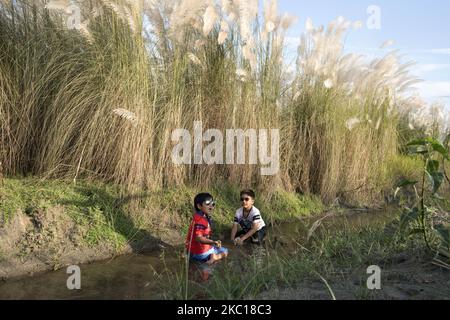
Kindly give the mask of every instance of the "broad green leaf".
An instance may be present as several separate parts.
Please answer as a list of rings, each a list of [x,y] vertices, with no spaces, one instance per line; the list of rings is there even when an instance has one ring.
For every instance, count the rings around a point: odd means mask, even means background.
[[[411,185],[414,185],[418,183],[418,181],[415,181],[406,179],[402,179],[395,187],[396,187],[396,189],[394,193],[394,199],[397,198],[397,195],[400,190],[404,187]]]
[[[406,145],[411,148],[409,148],[409,152],[412,154],[425,154],[429,152],[428,150],[428,146],[431,146],[432,150],[439,153],[440,154],[446,159],[450,161],[449,151],[448,151],[444,145],[447,144],[450,139],[448,136],[446,139],[446,143],[442,144],[437,140],[431,137],[426,138],[418,139],[417,139],[410,142]]]
[[[426,174],[432,186],[432,194],[435,194],[439,189],[442,184],[444,178],[444,174],[441,172],[435,172],[431,173],[427,170],[426,169]]]
[[[424,139],[426,143],[427,144],[431,145],[432,149],[437,152],[441,154],[445,159],[450,160],[449,153],[449,152],[444,145],[445,145],[447,143],[442,144],[436,139],[431,137],[427,137],[429,138]]]
[[[435,151],[441,154],[446,160],[450,160],[449,153],[443,145],[439,142],[435,140],[436,141],[430,142],[430,143],[434,151]]]
[[[415,146],[419,145],[424,146],[428,143],[428,140],[425,138],[421,138],[423,139],[416,139],[411,141],[406,145],[409,146]]]
[[[427,164],[427,171],[431,174],[432,174],[438,171],[439,169],[440,164],[439,161],[435,160],[429,160]]]
[[[425,146],[420,146],[421,145],[417,146],[411,147],[409,149],[409,153],[412,154],[427,154],[428,152],[428,148]]]
[[[395,187],[397,188],[401,188],[409,185],[414,185],[418,183],[418,181],[415,181],[406,179],[402,179]]]

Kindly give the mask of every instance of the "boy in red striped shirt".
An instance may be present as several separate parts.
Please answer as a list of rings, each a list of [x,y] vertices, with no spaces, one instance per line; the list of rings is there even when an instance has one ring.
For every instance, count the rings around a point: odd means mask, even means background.
[[[194,205],[195,211],[193,219],[190,225],[185,244],[188,253],[192,260],[202,263],[212,264],[217,261],[227,257],[228,253],[228,250],[222,246],[220,240],[216,241],[211,239],[212,233],[212,223],[211,214],[215,207],[212,195],[208,193],[199,193],[194,199]]]

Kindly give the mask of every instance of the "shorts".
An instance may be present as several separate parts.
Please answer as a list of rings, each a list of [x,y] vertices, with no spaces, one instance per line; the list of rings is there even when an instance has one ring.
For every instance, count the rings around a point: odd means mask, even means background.
[[[264,227],[258,231],[251,237],[252,239],[252,243],[260,245],[262,244],[265,238],[266,234],[266,227]],[[240,237],[244,235],[250,231],[248,230],[240,230],[236,235],[236,237]]]
[[[221,247],[222,248],[213,247],[208,251],[202,254],[190,254],[190,258],[195,261],[198,262],[202,263],[206,262],[211,258],[209,257],[213,254],[219,255],[220,254],[224,254],[228,253],[228,249]]]

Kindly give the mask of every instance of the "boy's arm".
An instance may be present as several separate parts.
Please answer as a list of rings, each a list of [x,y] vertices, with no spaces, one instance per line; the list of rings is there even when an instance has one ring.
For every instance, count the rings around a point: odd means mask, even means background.
[[[215,241],[207,238],[203,236],[198,235],[195,239],[196,241],[202,243],[202,244],[213,245],[218,247],[222,246],[221,245],[220,241]]]
[[[259,223],[256,221],[257,222],[253,222],[252,227],[252,229],[247,233],[243,236],[241,238],[242,241],[244,241],[253,236],[258,230]]]
[[[207,228],[208,227],[200,223],[198,223],[194,225],[195,235],[195,241],[200,242],[198,243],[209,245],[213,245],[220,248],[221,246],[221,242],[219,241],[215,241],[210,239],[206,236],[205,235],[205,231]]]
[[[231,233],[231,241],[234,241],[235,239],[238,228],[238,223],[234,222],[233,225]]]
[[[232,229],[231,234],[231,241],[234,241],[236,237],[237,229],[238,231],[239,221],[239,215],[238,210],[235,215]]]

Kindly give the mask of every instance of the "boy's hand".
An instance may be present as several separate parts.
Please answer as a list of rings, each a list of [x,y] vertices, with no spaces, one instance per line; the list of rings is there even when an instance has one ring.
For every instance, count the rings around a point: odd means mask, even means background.
[[[235,245],[243,245],[243,240],[239,237],[235,239],[234,242]]]
[[[214,244],[217,248],[221,248],[222,246],[221,241],[219,240],[217,241],[215,241]]]

